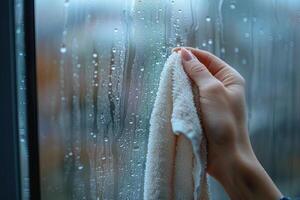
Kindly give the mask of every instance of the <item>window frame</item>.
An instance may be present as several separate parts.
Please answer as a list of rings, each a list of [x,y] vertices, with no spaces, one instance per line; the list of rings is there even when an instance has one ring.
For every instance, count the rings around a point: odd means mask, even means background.
[[[1,62],[0,73],[0,89],[1,93],[0,104],[0,128],[1,132],[0,137],[0,156],[1,160],[0,171],[0,175],[1,179],[0,184],[0,199],[21,199],[20,176],[20,167],[18,135],[17,102],[17,93],[15,47],[15,32],[14,1],[8,0],[2,0],[0,8],[0,25],[1,23],[0,39],[1,43],[0,48],[0,58]]]
[[[27,104],[27,130],[28,150],[29,180],[29,187],[30,199],[41,199],[40,171],[39,152],[38,122],[38,103],[37,92],[36,61],[35,26],[35,0],[24,0],[24,5],[23,9],[24,17],[25,53],[26,77],[26,88],[27,92],[26,98]]]
[[[15,23],[15,10],[16,0],[2,0],[0,7],[0,22],[1,26],[0,37],[1,44],[0,47],[0,58],[1,62],[0,73],[0,89],[1,93],[0,104],[0,161],[1,159],[0,172],[1,181],[0,184],[0,199],[6,199],[17,200],[22,199],[22,193],[21,174],[18,118],[18,93],[16,55],[16,41],[15,34],[16,30]],[[24,0],[24,16],[25,52],[26,79],[25,77],[26,95],[26,107],[27,111],[26,116],[28,148],[29,186],[29,193],[30,199],[41,199],[40,184],[40,180],[38,130],[38,114],[37,110],[38,106],[36,84],[36,67],[35,44],[34,0]]]

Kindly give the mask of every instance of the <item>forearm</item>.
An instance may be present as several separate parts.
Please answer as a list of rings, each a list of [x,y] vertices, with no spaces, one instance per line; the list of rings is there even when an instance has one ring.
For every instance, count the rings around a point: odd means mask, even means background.
[[[266,200],[264,199],[273,200],[279,200],[282,196],[282,195],[262,166],[256,158],[254,154],[251,158],[246,158],[237,154],[233,156],[231,161],[228,161],[228,163],[224,164],[226,171],[224,169],[224,175],[218,178],[221,183],[232,200],[253,200],[251,199],[260,200]]]

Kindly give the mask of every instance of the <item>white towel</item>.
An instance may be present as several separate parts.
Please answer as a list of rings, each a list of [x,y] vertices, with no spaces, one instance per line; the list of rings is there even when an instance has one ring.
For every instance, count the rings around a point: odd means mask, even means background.
[[[173,52],[166,62],[160,77],[160,82],[150,121],[150,129],[146,164],[144,190],[144,200],[151,200],[164,199],[187,200],[191,199],[198,200],[205,200],[209,198],[206,170],[207,156],[207,143],[200,124],[199,111],[199,96],[197,87],[191,83],[182,66],[181,57],[179,53]]]

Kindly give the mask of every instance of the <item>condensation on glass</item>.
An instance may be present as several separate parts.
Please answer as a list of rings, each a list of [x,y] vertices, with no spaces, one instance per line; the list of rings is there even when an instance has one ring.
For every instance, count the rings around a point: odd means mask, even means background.
[[[300,78],[300,2],[296,0],[219,0],[215,1],[199,0],[156,0],[152,1],[140,0],[36,0],[37,59],[38,79],[40,153],[42,199],[142,199],[145,163],[150,116],[156,93],[163,64],[173,47],[184,45],[205,49],[219,56],[237,69],[247,80],[247,99],[249,111],[249,128],[253,145],[258,157],[284,194],[292,196],[300,194],[299,186],[300,182],[300,144],[299,126]],[[211,192],[214,199],[225,199],[225,194],[219,185],[212,180]]]
[[[24,30],[24,15],[23,8],[24,4],[23,0],[15,0],[15,40],[16,66],[17,88],[16,92],[18,101],[17,100],[18,105],[17,106],[19,141],[19,151],[20,165],[19,170],[20,168],[21,192],[21,196],[23,200],[29,199],[29,181],[28,158],[28,153],[27,130],[26,95],[25,74],[26,70],[25,63],[25,53]]]

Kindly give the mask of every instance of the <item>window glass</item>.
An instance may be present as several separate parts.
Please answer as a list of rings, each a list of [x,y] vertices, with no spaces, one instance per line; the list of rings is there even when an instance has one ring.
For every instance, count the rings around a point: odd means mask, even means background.
[[[215,1],[199,0],[157,0],[153,1],[139,0],[63,0],[36,0],[37,59],[38,79],[39,120],[41,186],[43,199],[142,199],[145,163],[149,126],[149,120],[159,82],[159,76],[165,61],[173,47],[182,45],[191,46],[207,50],[217,55],[234,67],[244,76],[247,82],[247,96],[250,136],[256,153],[262,163],[284,194],[299,195],[300,173],[300,144],[299,124],[300,80],[300,60],[298,55],[300,50],[300,2],[296,0],[219,0]],[[212,180],[211,192],[214,199],[224,199],[226,195],[218,184]]]
[[[23,4],[23,0],[16,0],[15,3],[15,43],[16,63],[17,91],[18,106],[17,104],[18,118],[19,145],[20,160],[20,164],[21,186],[22,187],[21,192],[22,199],[25,200],[29,199],[29,182],[28,159],[28,153],[27,130],[27,121],[26,102],[25,65],[25,58],[24,27]]]

